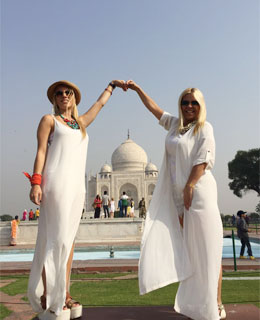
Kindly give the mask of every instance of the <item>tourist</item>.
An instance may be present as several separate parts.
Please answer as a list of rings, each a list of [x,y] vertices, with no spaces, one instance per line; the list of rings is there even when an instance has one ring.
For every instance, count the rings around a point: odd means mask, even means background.
[[[34,213],[32,209],[30,209],[29,214],[29,221],[35,220],[34,219]]]
[[[102,204],[104,212],[104,216],[105,218],[109,218],[109,210],[108,206],[109,202],[109,197],[106,190],[105,192],[104,190],[104,195],[102,197]]]
[[[19,217],[16,215],[14,219],[11,222],[11,235],[10,246],[16,246],[17,244],[17,237],[18,231]]]
[[[247,246],[248,255],[251,260],[255,260],[255,258],[253,255],[250,242],[249,240],[248,229],[248,224],[247,224],[245,219],[246,215],[246,212],[241,210],[240,209],[237,213],[238,218],[239,217],[237,221],[237,235],[241,242],[240,259],[246,259],[246,257],[244,255],[245,246]]]
[[[175,301],[174,310],[195,320],[214,320],[226,317],[224,308],[221,301],[221,285],[222,273],[221,268],[223,236],[223,230],[220,214],[217,203],[217,192],[216,183],[211,171],[214,164],[215,152],[215,145],[212,125],[206,122],[206,109],[203,95],[198,89],[192,88],[186,89],[179,97],[179,118],[174,117],[160,108],[134,81],[130,80],[126,83],[129,89],[136,91],[143,103],[154,115],[168,132],[166,139],[164,160],[147,214],[143,235],[141,252],[139,264],[139,279],[140,293],[143,294],[174,282],[180,282]]]
[[[146,217],[146,209],[144,197],[139,201],[138,209],[139,207],[139,218],[141,218],[145,219]]]
[[[118,202],[119,213],[119,217],[123,217],[123,212],[122,199],[120,198]]]
[[[115,206],[115,202],[113,197],[112,197],[109,203],[110,211],[110,218],[114,218]]]
[[[79,318],[82,314],[82,305],[71,298],[69,289],[70,277],[75,238],[79,225],[85,198],[85,168],[88,140],[86,129],[93,121],[109,99],[115,87],[124,87],[124,82],[116,80],[110,83],[103,91],[98,99],[88,111],[79,117],[77,107],[81,99],[80,89],[74,84],[68,81],[59,81],[54,83],[48,88],[47,95],[53,106],[54,115],[47,114],[41,119],[38,129],[38,147],[34,166],[33,177],[26,173],[31,182],[30,199],[37,205],[41,204],[41,211],[39,222],[38,234],[34,257],[29,280],[28,294],[29,300],[35,311],[40,312],[38,319],[54,319],[57,315],[61,320]]]
[[[131,198],[130,203],[130,217],[133,218],[134,216],[134,202],[133,198]]]
[[[95,210],[94,214],[94,218],[100,218],[100,213],[101,209],[102,201],[99,195],[96,195],[95,199],[94,200],[93,206]]]
[[[122,205],[123,215],[124,216],[126,217],[127,215],[128,199],[128,195],[127,197],[126,192],[123,192],[123,195],[121,197],[122,201]]]
[[[27,217],[27,213],[28,213],[26,209],[24,209],[22,221],[26,221]]]
[[[131,206],[130,202],[130,198],[128,198],[127,201],[127,217],[130,217]]]
[[[36,220],[38,220],[40,215],[40,211],[38,207],[35,212],[35,216]]]

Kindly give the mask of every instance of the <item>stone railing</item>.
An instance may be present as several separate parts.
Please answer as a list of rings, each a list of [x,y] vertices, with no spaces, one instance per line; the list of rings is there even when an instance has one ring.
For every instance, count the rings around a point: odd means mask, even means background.
[[[76,243],[93,243],[98,242],[102,243],[112,241],[118,242],[131,241],[140,241],[142,236],[144,220],[139,218],[118,218],[114,219],[82,219],[76,236]],[[21,221],[19,225],[17,243],[18,244],[28,245],[35,244],[37,236],[38,226],[38,221]],[[3,246],[10,244],[11,222],[0,222],[0,244]]]

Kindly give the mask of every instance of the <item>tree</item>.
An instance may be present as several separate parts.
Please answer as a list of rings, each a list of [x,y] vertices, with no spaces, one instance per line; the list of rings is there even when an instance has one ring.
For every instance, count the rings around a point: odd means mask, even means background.
[[[5,214],[0,216],[1,221],[10,221],[14,219],[11,215]]]
[[[235,157],[232,161],[228,163],[229,175],[228,174],[229,179],[234,180],[228,184],[230,188],[233,192],[233,193],[239,197],[242,197],[242,192],[246,193],[250,190],[253,190],[257,192],[258,196],[260,196],[260,191],[259,180],[260,176],[259,172],[260,158],[260,149],[252,149],[248,151],[238,151]]]
[[[258,213],[252,212],[254,213],[250,213],[249,218],[250,216],[250,219],[254,220],[258,220],[260,217],[260,215]]]
[[[258,213],[260,213],[260,202],[259,202],[256,207],[255,211]]]

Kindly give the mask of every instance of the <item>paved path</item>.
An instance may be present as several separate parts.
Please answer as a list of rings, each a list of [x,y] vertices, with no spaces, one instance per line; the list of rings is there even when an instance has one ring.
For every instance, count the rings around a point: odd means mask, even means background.
[[[144,307],[104,307],[88,308],[84,308],[83,315],[80,319],[85,320],[188,320],[189,318],[180,314],[178,314],[174,311],[172,306],[146,306]],[[230,305],[226,305],[227,320],[259,320],[259,310],[256,306],[252,305],[239,305],[234,304]],[[37,320],[37,317],[33,320]]]

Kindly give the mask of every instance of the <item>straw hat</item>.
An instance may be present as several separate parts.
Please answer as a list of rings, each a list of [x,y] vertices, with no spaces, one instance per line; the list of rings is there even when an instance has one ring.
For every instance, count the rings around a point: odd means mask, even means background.
[[[55,91],[56,88],[60,85],[68,86],[69,88],[73,89],[75,96],[76,104],[77,106],[80,102],[81,98],[81,94],[79,88],[74,84],[73,83],[66,80],[62,80],[54,83],[48,88],[47,93],[48,98],[53,105],[53,99]]]

